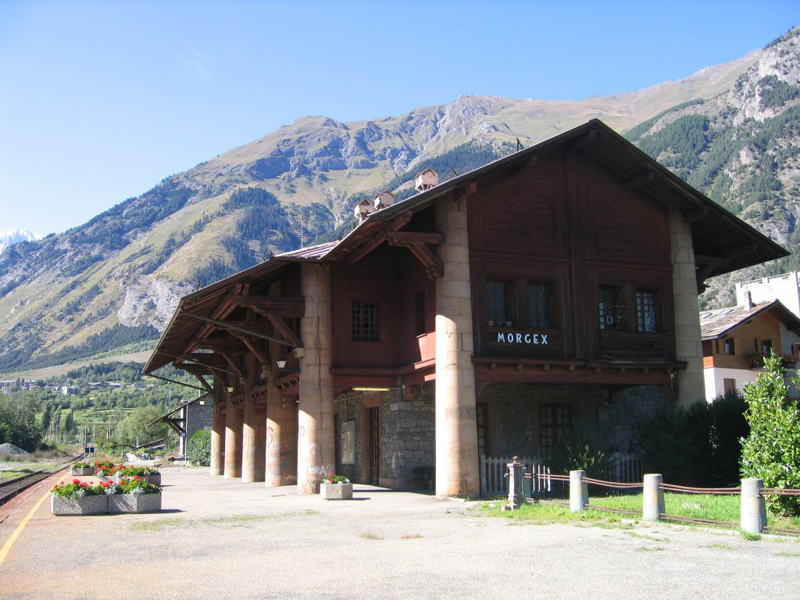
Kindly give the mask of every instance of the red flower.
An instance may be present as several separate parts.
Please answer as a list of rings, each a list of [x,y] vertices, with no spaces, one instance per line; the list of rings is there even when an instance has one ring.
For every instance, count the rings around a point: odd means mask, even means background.
[[[73,479],[72,483],[74,484],[78,484],[81,482],[77,479]]]

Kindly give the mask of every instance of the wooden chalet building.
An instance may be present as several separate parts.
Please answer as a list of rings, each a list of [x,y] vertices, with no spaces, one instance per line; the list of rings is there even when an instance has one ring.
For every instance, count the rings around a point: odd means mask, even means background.
[[[195,375],[214,398],[211,473],[274,486],[297,483],[299,493],[316,493],[322,478],[333,470],[355,481],[405,489],[434,487],[438,496],[476,496],[479,492],[479,454],[546,456],[561,433],[580,421],[625,444],[637,409],[665,398],[687,404],[704,399],[703,360],[697,296],[706,278],[787,255],[782,248],[702,195],[599,121],[594,121],[436,186],[428,177],[419,194],[370,214],[343,240],[286,253],[184,297],[145,368],[148,374],[170,363]]]

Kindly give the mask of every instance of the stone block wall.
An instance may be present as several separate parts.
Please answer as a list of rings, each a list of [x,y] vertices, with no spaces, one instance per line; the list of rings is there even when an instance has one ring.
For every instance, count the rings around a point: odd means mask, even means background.
[[[204,402],[206,403],[195,402],[189,406],[187,434],[186,439],[190,439],[193,434],[198,430],[211,429],[212,421],[212,414],[213,404],[210,398]]]
[[[435,481],[435,425],[434,390],[433,386],[397,389],[384,395],[381,404],[381,478],[394,480],[394,487],[398,489],[416,489],[433,490]]]

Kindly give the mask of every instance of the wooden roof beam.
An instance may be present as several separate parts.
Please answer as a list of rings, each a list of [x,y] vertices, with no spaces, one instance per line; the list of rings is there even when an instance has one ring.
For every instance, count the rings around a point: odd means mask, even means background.
[[[388,240],[391,245],[405,245],[414,242],[418,242],[430,245],[440,245],[445,242],[445,238],[444,234],[436,232],[422,232],[400,231],[388,232]]]
[[[257,361],[262,365],[270,365],[270,361],[266,358],[257,346],[251,339],[243,334],[238,334],[238,338],[245,344],[251,353],[255,356]]]
[[[730,259],[735,259],[748,254],[754,253],[758,251],[759,245],[757,244],[753,244],[733,249],[723,254],[724,257]]]
[[[208,367],[183,364],[179,364],[174,366],[193,375],[208,393],[213,393],[213,387],[208,383],[204,377],[204,375],[212,374]]]
[[[647,172],[639,176],[625,182],[622,186],[626,189],[636,189],[652,182],[655,178],[655,173],[652,171],[647,171]]]
[[[219,328],[223,328],[242,333],[254,337],[264,339],[286,345],[291,345],[284,340],[255,331],[233,324],[236,323],[243,323],[239,321],[227,322],[213,319],[185,311],[181,311],[185,314],[194,318],[212,323]]]
[[[203,338],[205,339],[194,340],[193,345],[198,348],[212,350],[217,352],[242,353],[247,353],[247,347],[238,339],[225,339]]]
[[[475,180],[466,185],[458,188],[453,193],[453,201],[459,201],[468,198],[476,193],[478,189],[478,184]]]
[[[283,317],[293,317],[298,318],[304,316],[305,306],[305,301],[303,297],[285,297],[232,295],[230,299],[236,306],[252,308],[261,312],[268,312]]]
[[[279,333],[284,336],[285,340],[284,344],[292,346],[294,348],[302,347],[303,346],[302,342],[284,320],[280,316],[269,313],[265,315],[273,324]]]

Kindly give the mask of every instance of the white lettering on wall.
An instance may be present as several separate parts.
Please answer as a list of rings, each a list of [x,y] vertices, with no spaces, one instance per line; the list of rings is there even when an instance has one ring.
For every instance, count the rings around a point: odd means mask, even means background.
[[[497,332],[496,335],[496,342],[499,343],[515,344],[538,345],[549,345],[548,340],[548,334],[515,333]]]

